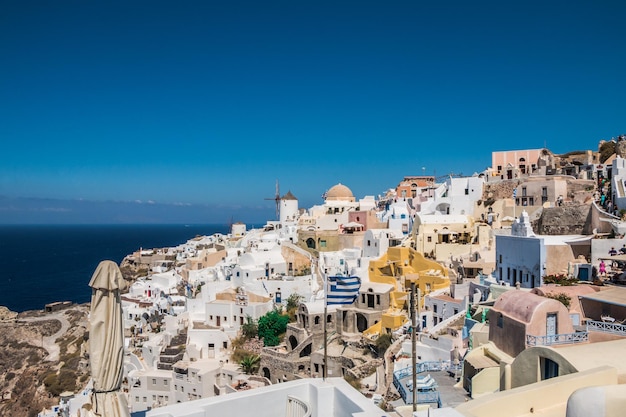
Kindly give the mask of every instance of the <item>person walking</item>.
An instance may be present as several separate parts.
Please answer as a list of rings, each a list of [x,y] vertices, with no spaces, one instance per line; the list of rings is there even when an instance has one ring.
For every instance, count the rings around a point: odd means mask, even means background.
[[[606,277],[606,266],[603,260],[601,260],[599,266],[599,273],[601,277]]]

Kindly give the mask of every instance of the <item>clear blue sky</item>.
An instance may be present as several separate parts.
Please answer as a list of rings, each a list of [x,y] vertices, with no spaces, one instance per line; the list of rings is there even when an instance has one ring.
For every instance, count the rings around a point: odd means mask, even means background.
[[[547,147],[555,153],[597,148],[598,141],[626,133],[626,2],[622,1],[254,1],[51,1],[5,0],[0,15],[0,141],[0,223],[41,222],[166,222],[220,223],[228,220],[257,222],[274,217],[275,181],[279,179],[281,195],[291,190],[304,208],[320,203],[322,193],[339,181],[351,188],[357,198],[382,193],[408,175],[460,173],[467,176],[490,165],[491,151]]]

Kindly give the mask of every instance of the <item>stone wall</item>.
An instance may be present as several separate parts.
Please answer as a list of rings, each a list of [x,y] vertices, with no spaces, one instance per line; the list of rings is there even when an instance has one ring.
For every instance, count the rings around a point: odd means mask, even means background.
[[[569,205],[561,207],[556,207],[544,208],[540,217],[533,224],[533,231],[539,235],[557,235],[580,234],[591,234],[592,231],[591,226],[590,205],[582,204],[580,205]]]

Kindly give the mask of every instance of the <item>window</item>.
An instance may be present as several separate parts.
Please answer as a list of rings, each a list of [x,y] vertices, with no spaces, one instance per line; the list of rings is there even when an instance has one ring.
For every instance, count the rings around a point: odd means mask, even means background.
[[[228,342],[227,341],[223,341],[223,348],[226,349],[227,349],[228,346]]]
[[[147,397],[144,396],[143,398],[143,402],[146,403],[147,401]]]
[[[321,240],[320,243],[320,247],[325,248],[326,246],[326,240]]]
[[[541,358],[540,360],[542,371],[542,375],[541,379],[543,380],[553,378],[559,376],[559,365],[551,359],[545,358]]]
[[[376,304],[379,305],[380,305],[380,296],[378,293],[376,296]]]
[[[469,190],[467,187],[465,190],[465,195],[469,195]]]
[[[432,242],[432,237],[430,236],[427,237],[427,242],[430,242],[428,243]]]
[[[163,383],[164,381],[164,386],[168,386],[169,384],[169,380],[165,379],[164,379]]]
[[[433,312],[436,313],[437,313],[437,306],[438,308],[437,304],[434,304],[433,307]]]
[[[502,166],[500,165],[497,166],[497,170],[498,172],[502,171]]]
[[[527,196],[527,187],[522,187],[522,196],[525,197]]]
[[[156,380],[154,377],[152,380],[152,384],[155,385],[156,385]]]

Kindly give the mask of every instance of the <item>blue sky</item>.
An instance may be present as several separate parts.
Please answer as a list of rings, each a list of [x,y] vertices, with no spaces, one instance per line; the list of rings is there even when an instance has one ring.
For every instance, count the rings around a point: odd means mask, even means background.
[[[472,174],[490,165],[491,151],[547,147],[555,153],[597,148],[598,141],[626,133],[626,1],[390,1],[250,1],[141,1],[111,2],[7,0],[0,15],[0,100],[2,157],[0,167],[0,223],[113,222],[218,223],[230,220],[256,222],[274,217],[275,182],[279,179],[281,195],[291,190],[304,208],[320,203],[323,192],[340,181],[352,189],[357,198],[382,193],[408,175]]]

